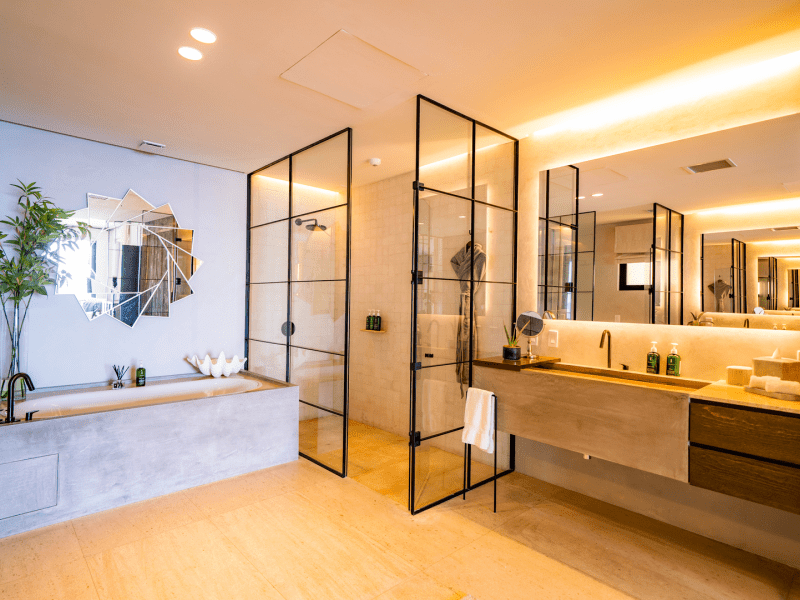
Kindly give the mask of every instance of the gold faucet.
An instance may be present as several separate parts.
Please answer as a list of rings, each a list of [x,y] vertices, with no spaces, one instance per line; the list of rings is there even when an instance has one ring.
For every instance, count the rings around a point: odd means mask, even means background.
[[[611,370],[611,350],[612,352],[611,343],[611,332],[608,330],[604,330],[602,333],[599,347],[603,348],[606,337],[608,337],[607,358],[607,368]]]

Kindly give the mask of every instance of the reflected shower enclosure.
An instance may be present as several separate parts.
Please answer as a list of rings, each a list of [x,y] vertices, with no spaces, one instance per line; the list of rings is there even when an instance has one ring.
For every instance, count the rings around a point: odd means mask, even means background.
[[[249,179],[249,199],[246,351],[248,371],[296,384],[300,387],[300,455],[342,476],[346,474],[348,340],[351,154],[351,130],[346,129],[250,174]]]
[[[180,227],[168,203],[157,208],[130,189],[122,199],[88,194],[87,208],[76,211],[69,223],[88,223],[90,236],[69,247],[65,245],[58,248],[59,262],[55,293],[75,295],[87,317],[92,320],[103,315],[108,315],[131,327],[143,316],[169,317],[171,304],[192,294],[190,280],[202,263],[193,254],[194,231]]]

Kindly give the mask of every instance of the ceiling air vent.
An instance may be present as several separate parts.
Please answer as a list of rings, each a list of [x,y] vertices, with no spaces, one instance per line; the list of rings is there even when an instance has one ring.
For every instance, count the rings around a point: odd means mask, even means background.
[[[159,153],[163,152],[165,148],[164,144],[144,140],[138,145],[138,150],[149,153]]]
[[[784,226],[786,227],[782,227],[772,228],[772,231],[783,231],[796,230],[800,229],[800,226]]]
[[[727,158],[722,160],[714,161],[706,163],[683,167],[683,169],[692,174],[703,173],[716,170],[729,168],[738,166],[731,160]]]

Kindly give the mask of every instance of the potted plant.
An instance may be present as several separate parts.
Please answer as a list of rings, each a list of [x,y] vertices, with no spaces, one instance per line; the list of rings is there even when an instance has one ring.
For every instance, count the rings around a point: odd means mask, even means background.
[[[75,214],[55,206],[48,198],[43,196],[40,188],[35,183],[25,184],[18,180],[19,184],[10,184],[21,192],[17,204],[22,216],[8,216],[0,222],[12,231],[0,231],[0,299],[11,342],[10,362],[6,378],[2,387],[2,397],[6,396],[5,382],[13,375],[20,372],[20,336],[27,314],[31,299],[34,294],[48,295],[46,286],[55,283],[53,276],[58,264],[57,245],[58,241],[71,248],[75,248],[75,241],[88,234],[88,225],[82,223],[71,225],[64,222]]]
[[[503,358],[506,360],[512,360],[517,361],[521,359],[521,349],[518,345],[518,335],[519,333],[515,324],[513,324],[511,334],[504,323],[504,329],[508,344],[503,346]]]

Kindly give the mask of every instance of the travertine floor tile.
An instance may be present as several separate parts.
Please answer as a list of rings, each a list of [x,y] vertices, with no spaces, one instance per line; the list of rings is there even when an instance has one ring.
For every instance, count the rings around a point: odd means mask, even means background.
[[[483,535],[487,534],[490,530],[449,511],[428,511],[412,516],[408,511],[391,500],[355,482],[347,481],[344,487],[326,482],[303,490],[299,493],[318,506],[366,535],[379,544],[420,569],[428,566]]]
[[[100,600],[157,600],[173,598],[228,600],[234,598],[238,600],[283,600],[270,584],[210,522],[203,520],[97,554],[87,559]]]
[[[418,574],[404,581],[387,592],[377,597],[376,600],[462,600],[467,594],[453,589],[438,582],[434,579],[424,573],[418,573]]]
[[[786,597],[794,572],[791,568],[596,500],[564,493],[574,499],[566,505],[556,504],[538,505],[515,520],[500,527],[498,532],[594,577],[616,588],[642,598],[663,599],[682,598],[763,599],[782,599]]]
[[[73,524],[84,555],[88,556],[152,535],[205,518],[183,491],[143,501],[73,520]]]
[[[418,570],[366,536],[299,495],[291,493],[214,517],[213,521],[220,529],[266,577],[287,600],[326,599],[358,600],[372,598],[396,585]]]
[[[497,513],[493,513],[493,485],[489,483],[467,493],[466,500],[459,496],[431,510],[437,511],[446,510],[451,511],[485,527],[492,529],[496,528],[506,522],[511,521],[524,513],[532,506],[541,501],[538,497],[516,486],[506,484],[506,477],[498,479],[497,496]]]
[[[186,497],[205,515],[209,516],[233,510],[286,492],[289,488],[285,480],[273,468],[263,470],[189,489],[185,491]]]
[[[341,480],[336,475],[317,465],[307,460],[301,458],[286,464],[271,468],[270,472],[278,476],[286,485],[286,490],[291,491],[298,490],[328,480]]]
[[[492,532],[430,567],[424,571],[441,583],[455,589],[466,590],[479,600],[623,600],[628,600],[632,597],[605,585],[582,573],[513,541]]]
[[[65,564],[77,561],[82,559],[81,549],[71,523],[67,522],[50,526],[22,534],[0,539],[0,584],[51,570]]]
[[[0,585],[0,597],[4,600],[97,600],[98,596],[84,558],[76,561],[59,565],[35,574]]]

